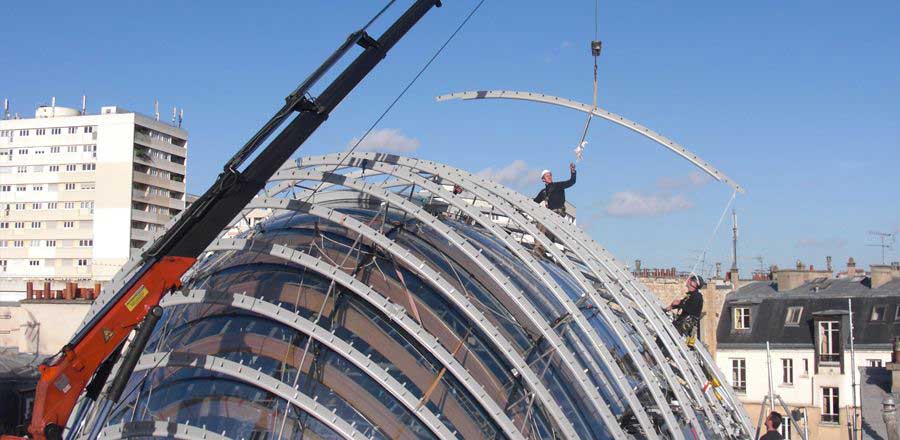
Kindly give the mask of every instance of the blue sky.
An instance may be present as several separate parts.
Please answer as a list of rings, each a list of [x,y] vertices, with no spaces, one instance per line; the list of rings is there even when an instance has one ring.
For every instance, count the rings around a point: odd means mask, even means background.
[[[601,2],[600,33],[605,46],[600,62],[600,106],[646,125],[690,148],[748,189],[735,202],[741,227],[740,264],[744,273],[760,265],[753,257],[784,267],[799,259],[820,267],[829,254],[841,268],[849,255],[864,265],[880,262],[880,252],[867,230],[900,231],[898,196],[900,158],[900,2],[765,1],[749,2]],[[4,4],[0,97],[10,98],[16,111],[26,114],[55,95],[59,104],[77,107],[84,92],[94,112],[102,105],[118,105],[151,115],[157,97],[166,115],[173,105],[185,108],[185,126],[190,132],[188,190],[202,193],[227,158],[280,106],[283,98],[351,32],[381,7],[382,1],[230,2],[62,2],[40,3],[16,1]],[[436,94],[475,89],[529,90],[589,102],[594,2],[489,1],[380,126],[380,139],[411,154],[476,171],[487,170],[528,194],[540,188],[534,172],[546,167],[563,176],[585,119],[575,111],[524,102],[492,101],[435,103]],[[696,178],[691,164],[624,128],[595,119],[577,185],[568,192],[586,229],[623,261],[643,258],[645,266],[688,268],[704,246],[732,192],[726,186]],[[362,133],[476,3],[452,0],[429,14],[303,147],[301,155],[340,151]],[[730,262],[730,223],[727,219],[711,247],[708,261]]]

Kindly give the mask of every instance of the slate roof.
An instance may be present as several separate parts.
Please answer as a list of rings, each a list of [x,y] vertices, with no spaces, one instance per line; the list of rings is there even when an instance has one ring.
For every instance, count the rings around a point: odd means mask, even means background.
[[[847,314],[848,298],[852,298],[853,307],[855,344],[857,348],[890,349],[891,343],[900,332],[900,309],[900,280],[894,280],[876,289],[869,288],[869,278],[859,277],[843,279],[815,279],[791,290],[779,292],[775,283],[768,281],[753,282],[726,296],[717,331],[718,346],[723,349],[764,345],[767,340],[773,347],[786,348],[813,348],[813,316],[824,314]],[[747,306],[751,308],[751,325],[749,330],[735,330],[732,321],[734,317],[732,310],[736,306]],[[788,307],[802,307],[799,325],[786,325]],[[869,320],[875,307],[883,307],[884,319],[877,321]]]
[[[37,379],[39,376],[37,365],[46,357],[28,353],[22,353],[13,348],[7,347],[0,347],[0,380],[12,380]]]

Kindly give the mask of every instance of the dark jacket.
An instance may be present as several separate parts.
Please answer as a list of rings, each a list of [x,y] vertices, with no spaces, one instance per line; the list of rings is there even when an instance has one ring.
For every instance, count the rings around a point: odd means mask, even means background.
[[[678,304],[673,306],[673,309],[681,309],[681,317],[692,316],[700,319],[701,316],[704,300],[701,292],[697,290],[688,292],[687,297]]]
[[[548,209],[563,209],[565,206],[565,189],[570,187],[576,183],[576,173],[572,171],[570,179],[565,181],[546,184],[544,189],[542,189],[534,199],[535,203],[540,203],[546,200]]]
[[[765,434],[760,437],[760,440],[783,440],[784,437],[778,432],[776,431],[767,431]]]

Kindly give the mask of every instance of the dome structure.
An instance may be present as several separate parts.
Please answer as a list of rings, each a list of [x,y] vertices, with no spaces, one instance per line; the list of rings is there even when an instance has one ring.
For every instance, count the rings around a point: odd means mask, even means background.
[[[643,438],[657,439],[744,438],[751,436],[749,421],[727,384],[708,386],[719,375],[701,343],[689,349],[664,315],[660,302],[615,259],[574,224],[501,185],[448,166],[424,160],[374,153],[311,156],[285,165],[244,211],[269,213],[264,220],[235,235],[223,233],[186,277],[183,289],[162,299],[164,313],[131,377],[123,398],[103,424],[101,438],[148,436],[250,439],[327,438],[411,439],[416,438],[551,438],[574,439]]]

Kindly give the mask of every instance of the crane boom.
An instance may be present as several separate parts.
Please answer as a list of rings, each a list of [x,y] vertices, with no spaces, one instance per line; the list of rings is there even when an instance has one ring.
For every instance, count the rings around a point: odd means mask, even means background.
[[[61,439],[65,427],[78,399],[87,388],[86,397],[95,400],[107,378],[126,338],[166,293],[179,288],[181,278],[203,251],[256,194],[261,190],[272,175],[312,134],[328,117],[330,113],[374,68],[394,45],[433,7],[441,6],[440,0],[416,0],[377,40],[369,36],[364,28],[354,33],[305,81],[287,97],[285,105],[229,160],[213,185],[176,220],[174,224],[143,253],[138,270],[117,290],[97,313],[88,320],[59,353],[41,364],[29,434],[34,439]],[[307,91],[356,44],[364,49],[316,98],[307,97]],[[245,168],[239,169],[267,139],[291,116],[297,114]],[[143,347],[133,347],[138,353]]]

